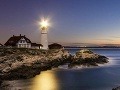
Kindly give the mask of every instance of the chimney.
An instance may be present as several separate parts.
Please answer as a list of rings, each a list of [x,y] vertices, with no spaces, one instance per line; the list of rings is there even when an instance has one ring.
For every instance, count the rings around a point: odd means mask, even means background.
[[[20,35],[21,37],[21,34]]]
[[[14,35],[13,36],[14,38]]]

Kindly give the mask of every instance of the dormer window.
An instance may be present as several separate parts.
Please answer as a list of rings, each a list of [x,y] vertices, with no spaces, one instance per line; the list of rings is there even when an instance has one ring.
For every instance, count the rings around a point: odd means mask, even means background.
[[[22,43],[22,40],[20,40],[20,43]]]
[[[23,40],[20,40],[20,43],[25,43],[27,41]]]
[[[25,43],[25,40],[23,40],[23,43]]]

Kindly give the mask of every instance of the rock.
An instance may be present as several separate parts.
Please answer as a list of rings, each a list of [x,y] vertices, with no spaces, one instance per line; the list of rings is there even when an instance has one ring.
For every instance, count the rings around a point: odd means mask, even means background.
[[[111,89],[113,90],[120,90],[120,86],[118,87]]]
[[[67,66],[71,67],[75,65],[79,65],[87,67],[94,66],[98,66],[98,64],[103,64],[108,62],[108,58],[104,56],[96,54],[89,50],[81,50],[78,52],[73,56],[67,51],[63,49],[59,49],[43,50],[32,49],[18,48],[0,48],[0,53],[4,53],[4,55],[0,54],[0,74],[1,80],[7,80],[20,79],[24,79],[31,78],[38,74],[40,74],[41,71],[48,70],[52,68],[57,67],[64,64],[69,63],[69,65]]]
[[[3,69],[2,72],[5,73],[9,72],[11,68],[12,67],[7,67]]]
[[[2,49],[1,47],[0,52],[1,52],[5,54],[6,55],[0,55],[0,76],[2,80],[7,80],[18,79],[22,79],[31,78],[40,73],[41,71],[50,69],[54,67],[58,67],[60,65],[65,63],[70,62],[71,58],[70,60],[71,56],[70,53],[67,51],[62,49],[48,50],[42,50],[30,49],[16,48],[18,49],[12,48],[8,48],[8,49],[6,48]]]
[[[84,49],[82,50],[81,50],[77,52],[76,53],[74,57],[73,56],[73,60],[69,66],[71,67],[72,66],[79,65],[87,67],[86,66],[88,67],[93,66],[98,66],[98,64],[103,64],[108,62],[108,58],[104,56],[97,54],[89,50],[85,49]]]

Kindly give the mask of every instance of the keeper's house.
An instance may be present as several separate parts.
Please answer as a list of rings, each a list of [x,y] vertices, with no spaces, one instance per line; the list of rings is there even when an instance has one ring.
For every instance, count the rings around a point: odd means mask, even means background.
[[[8,41],[4,44],[6,47],[13,48],[11,47],[20,48],[30,48],[37,49],[41,49],[42,45],[40,44],[33,43],[29,40],[31,39],[29,39],[24,35],[23,37],[20,33],[20,36],[14,36],[14,35],[8,39]]]

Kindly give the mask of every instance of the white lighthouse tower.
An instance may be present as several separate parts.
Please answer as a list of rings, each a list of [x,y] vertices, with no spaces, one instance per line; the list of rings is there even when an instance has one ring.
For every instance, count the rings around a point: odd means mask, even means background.
[[[49,24],[48,26],[48,21],[44,19],[43,19],[40,24],[41,26],[41,44],[43,45],[42,49],[46,49],[47,51],[48,47],[48,41],[47,34],[48,28]]]

